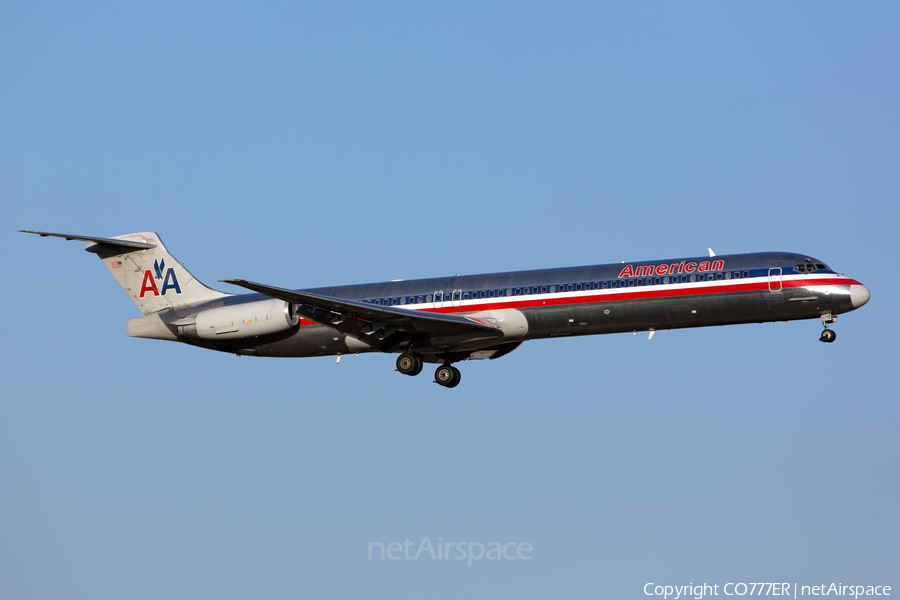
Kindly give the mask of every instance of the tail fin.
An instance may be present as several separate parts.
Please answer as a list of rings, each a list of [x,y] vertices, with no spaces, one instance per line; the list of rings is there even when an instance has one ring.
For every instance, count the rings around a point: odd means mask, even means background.
[[[145,316],[166,309],[198,304],[230,295],[209,288],[193,277],[166,249],[158,235],[152,232],[139,232],[104,238],[22,230],[27,233],[86,241],[85,250],[98,256]]]

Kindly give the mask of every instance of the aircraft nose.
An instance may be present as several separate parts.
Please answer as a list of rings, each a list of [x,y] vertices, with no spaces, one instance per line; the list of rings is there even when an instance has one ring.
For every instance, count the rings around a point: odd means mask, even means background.
[[[870,293],[867,287],[861,284],[854,284],[850,286],[850,292],[851,302],[854,308],[858,308],[866,304],[870,298]]]

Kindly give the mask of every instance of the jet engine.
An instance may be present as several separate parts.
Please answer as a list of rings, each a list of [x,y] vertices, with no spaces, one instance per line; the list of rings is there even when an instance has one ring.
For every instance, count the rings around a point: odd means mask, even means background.
[[[195,324],[197,337],[206,340],[232,340],[266,335],[281,332],[298,326],[300,319],[293,304],[280,300],[272,299],[208,309],[197,314]]]

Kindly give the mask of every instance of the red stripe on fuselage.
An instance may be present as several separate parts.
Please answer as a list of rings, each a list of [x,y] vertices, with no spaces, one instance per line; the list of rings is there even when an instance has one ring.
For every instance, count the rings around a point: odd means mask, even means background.
[[[515,296],[518,300],[513,301],[494,299],[477,299],[489,301],[477,305],[455,306],[445,306],[438,308],[409,309],[428,312],[447,313],[466,313],[509,308],[525,308],[576,304],[595,303],[657,298],[671,298],[751,291],[770,291],[768,279],[755,278],[754,280],[732,280],[727,284],[722,284],[715,281],[656,285],[650,286],[593,290],[579,295],[570,295],[560,298],[547,298],[545,294]],[[861,285],[858,281],[840,276],[839,278],[805,279],[785,279],[781,281],[782,289],[789,288],[836,285]],[[300,326],[318,324],[301,318]],[[658,289],[667,285],[668,289]]]

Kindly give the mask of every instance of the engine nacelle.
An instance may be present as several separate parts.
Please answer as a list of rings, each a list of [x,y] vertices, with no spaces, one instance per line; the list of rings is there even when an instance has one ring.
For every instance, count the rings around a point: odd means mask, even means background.
[[[295,313],[293,304],[280,300],[272,299],[209,309],[197,314],[195,324],[197,337],[206,340],[230,340],[267,335],[284,331],[299,325],[300,317]]]

